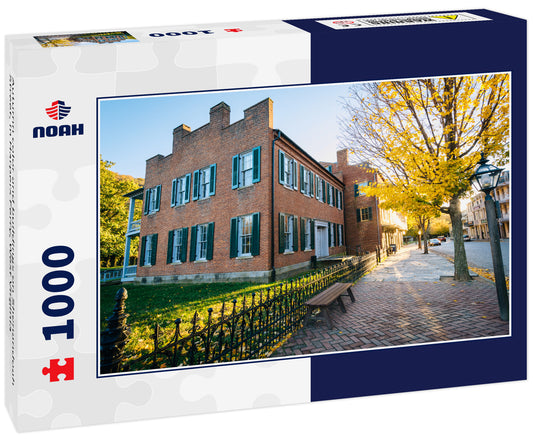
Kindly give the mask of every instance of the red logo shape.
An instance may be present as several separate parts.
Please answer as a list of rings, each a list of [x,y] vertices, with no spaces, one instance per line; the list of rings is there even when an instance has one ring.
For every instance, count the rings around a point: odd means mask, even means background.
[[[243,30],[239,28],[232,28],[230,29],[224,29],[224,31],[229,32],[242,32]]]
[[[71,107],[65,105],[65,101],[57,100],[52,103],[50,108],[46,108],[46,112],[49,117],[55,120],[60,120],[66,117],[70,113]]]
[[[70,380],[74,380],[74,357],[64,358],[65,364],[61,365],[59,363],[60,359],[51,359],[49,367],[42,368],[42,375],[49,375],[50,382],[55,382],[62,381],[59,379],[59,375],[64,375],[63,381]]]

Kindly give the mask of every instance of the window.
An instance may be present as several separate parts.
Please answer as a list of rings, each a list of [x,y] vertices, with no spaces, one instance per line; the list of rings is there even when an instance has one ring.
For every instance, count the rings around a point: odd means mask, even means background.
[[[364,208],[358,208],[356,211],[357,215],[357,222],[363,221],[372,220],[372,207],[368,207]]]
[[[337,197],[336,202],[337,203],[336,207],[340,210],[344,209],[343,208],[343,192],[339,190],[336,190]]]
[[[280,213],[279,216],[279,253],[285,253],[294,252],[298,250],[298,225],[296,216]]]
[[[301,238],[300,242],[302,250],[306,251],[311,250],[315,248],[314,243],[315,245],[314,226],[314,220],[307,218],[300,218],[300,236]]]
[[[186,262],[187,252],[187,248],[188,228],[183,228],[169,231],[168,243],[167,252],[167,263],[180,263]]]
[[[171,206],[177,206],[182,205],[189,202],[190,196],[190,179],[191,175],[187,173],[187,175],[174,179],[172,183],[172,187]]]
[[[259,255],[260,251],[259,238],[260,230],[259,232],[260,214],[258,213],[251,214],[237,217],[231,219],[230,253],[231,258],[239,257],[254,256]]]
[[[151,235],[143,236],[141,239],[141,251],[140,260],[141,266],[152,266],[156,264],[157,240],[158,236],[156,233]]]
[[[322,202],[325,202],[325,182],[324,180],[319,178],[320,177],[316,177],[316,199]]]
[[[204,199],[215,194],[216,174],[216,164],[213,164],[208,167],[198,170],[193,173],[193,200]]]
[[[279,183],[289,188],[298,189],[297,168],[297,162],[285,155],[285,153],[280,150],[279,153]]]
[[[159,211],[160,204],[161,188],[161,184],[154,187],[147,189],[145,193],[144,210],[144,214],[151,214]]]
[[[314,194],[314,174],[302,165],[300,165],[300,191],[304,194],[312,197]]]
[[[327,193],[328,191],[327,199],[327,203],[332,206],[334,205],[334,187],[332,186],[328,183],[327,186]]]
[[[208,240],[207,234],[208,226],[206,223],[201,225],[197,226],[197,235],[196,258],[198,260],[203,260],[207,258],[207,238]]]
[[[370,181],[366,181],[358,184],[354,184],[354,195],[355,197],[360,196],[364,196],[367,194],[361,190],[362,187],[371,186],[372,182]]]
[[[251,185],[260,181],[260,147],[258,146],[251,150],[235,156],[233,157],[232,168],[232,188],[234,189]]]
[[[344,225],[340,224],[336,227],[338,227],[338,246],[342,246],[343,244],[343,226]]]
[[[335,245],[335,226],[337,226],[333,223],[328,223],[329,235],[329,247],[334,247]]]
[[[211,260],[213,256],[214,222],[201,224],[191,227],[190,255],[190,261],[196,261]]]

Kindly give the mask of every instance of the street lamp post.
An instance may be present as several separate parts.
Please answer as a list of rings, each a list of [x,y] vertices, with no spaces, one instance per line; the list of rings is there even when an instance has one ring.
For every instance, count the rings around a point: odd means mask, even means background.
[[[485,204],[490,241],[494,273],[500,314],[500,318],[504,321],[509,321],[509,301],[500,242],[495,202],[490,194],[497,186],[502,170],[488,163],[488,161],[483,155],[479,162],[479,166],[470,179],[472,185],[477,189],[485,193]]]

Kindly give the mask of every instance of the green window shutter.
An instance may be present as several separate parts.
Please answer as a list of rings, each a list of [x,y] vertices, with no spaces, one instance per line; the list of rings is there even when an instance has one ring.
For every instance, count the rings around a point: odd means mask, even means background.
[[[214,222],[212,222],[208,224],[207,237],[207,250],[206,259],[208,260],[212,260],[213,258],[214,237]]]
[[[324,202],[325,203],[327,198],[326,197],[327,193],[326,192],[326,181],[322,179],[321,181],[322,183],[322,202]]]
[[[285,249],[285,216],[283,213],[279,213],[279,253],[284,253]]]
[[[305,250],[305,229],[306,219],[301,217],[300,220],[300,244],[302,251]]]
[[[284,176],[284,172],[285,156],[284,154],[280,149],[279,154],[279,163],[278,161],[279,172],[278,177],[279,175],[279,182],[280,184],[284,184],[285,180]]]
[[[260,213],[257,212],[252,215],[252,240],[251,253],[254,257],[260,254]]]
[[[327,169],[331,174],[332,170],[332,166],[330,164],[327,168]]]
[[[368,207],[368,220],[372,220],[372,207]]]
[[[338,246],[338,225],[335,223],[333,223],[334,237],[334,246]]]
[[[159,186],[156,186],[156,208],[153,210],[158,211],[159,211],[160,207],[161,191],[161,185],[157,185]]]
[[[193,200],[197,200],[198,199],[199,191],[199,170],[197,170],[193,172],[193,187],[192,198]]]
[[[360,222],[361,220],[361,210],[362,209],[358,208],[356,210],[356,218],[357,222]]]
[[[153,234],[152,237],[152,243],[151,260],[151,264],[152,266],[156,264],[157,247],[158,235],[159,234]]]
[[[144,266],[145,261],[144,260],[145,256],[146,244],[146,236],[143,236],[141,239],[141,252],[139,260],[140,262],[140,266]]]
[[[315,224],[314,220],[311,220],[310,227],[311,234],[310,235],[311,240],[310,241],[310,245],[311,249],[315,249]]]
[[[186,175],[185,184],[185,196],[184,203],[186,203],[190,202],[190,189],[191,175],[190,173]]]
[[[232,189],[235,189],[239,187],[239,155],[235,155],[232,159]]]
[[[174,230],[172,230],[168,232],[167,254],[167,264],[171,263],[172,261],[173,246],[174,234]]]
[[[196,259],[196,252],[197,232],[197,226],[192,226],[191,229],[190,250],[189,258],[191,262],[195,261]]]
[[[149,212],[149,205],[150,201],[151,189],[147,189],[145,195],[144,210],[144,214],[148,214]]]
[[[238,256],[238,219],[239,218],[235,217],[231,219],[230,245],[230,258],[234,258]]]
[[[315,177],[314,173],[310,172],[309,176],[310,186],[310,196],[313,197],[314,195],[314,187]]]
[[[210,167],[210,175],[209,194],[210,196],[215,195],[216,187],[216,164],[212,164]]]
[[[173,206],[176,204],[177,186],[177,179],[173,179],[172,183],[171,198],[171,206]]]
[[[260,181],[260,161],[261,147],[259,146],[254,148],[252,153],[253,155],[253,166],[252,183],[256,183]]]
[[[358,197],[359,195],[358,184],[354,184],[354,197]]]
[[[315,195],[317,200],[320,200],[319,191],[319,182],[321,181],[319,177],[318,178],[318,174],[316,177],[315,175],[315,188],[316,192]]]
[[[304,166],[302,165],[300,165],[300,192],[303,193],[304,193]]]
[[[292,177],[293,183],[292,185],[293,189],[297,190],[298,188],[298,175],[297,177],[298,171],[298,166],[297,162],[293,160],[292,165],[292,173],[293,171]]]
[[[298,218],[297,216],[293,216],[293,250],[294,252],[298,251]]]
[[[181,253],[180,260],[182,263],[186,262],[187,258],[187,251],[188,231],[188,227],[185,227],[181,229]]]

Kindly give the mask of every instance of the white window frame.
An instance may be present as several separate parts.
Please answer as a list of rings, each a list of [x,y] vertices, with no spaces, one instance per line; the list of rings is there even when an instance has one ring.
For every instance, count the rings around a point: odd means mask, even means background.
[[[293,168],[294,160],[286,155],[285,154],[284,163],[285,163],[284,168],[284,185],[292,189],[294,184],[293,177]]]
[[[197,226],[196,243],[196,255],[195,260],[207,260],[207,255],[208,233],[208,224],[201,224]]]
[[[147,235],[146,238],[145,250],[144,255],[145,253],[144,260],[144,266],[151,266],[152,246],[152,235]]]
[[[251,150],[246,152],[239,155],[239,187],[245,187],[249,186],[253,184],[253,151]],[[249,167],[245,168],[247,162],[249,162]]]
[[[210,174],[210,166],[199,170],[198,189],[198,199],[205,199],[209,197],[210,183],[211,179]]]
[[[311,250],[311,219],[307,219],[305,222],[305,226],[304,239],[305,243],[304,250]]]
[[[343,246],[343,226],[340,224],[337,225],[338,231],[338,246]]]
[[[329,205],[333,207],[334,205],[334,188],[332,185],[328,184],[327,184],[329,200]]]
[[[184,205],[185,203],[186,196],[185,195],[186,189],[187,175],[183,176],[175,179],[176,183],[176,192],[175,201],[174,205],[177,206]]]
[[[172,256],[172,263],[181,263],[181,252],[184,247],[182,244],[182,229],[176,229],[175,228],[173,237]],[[178,248],[180,249],[178,254]]]
[[[284,226],[285,234],[285,253],[294,252],[293,248],[294,244],[293,240],[294,234],[294,216],[292,215],[285,215],[285,228]]]
[[[318,180],[316,190],[316,195],[317,199],[321,202],[323,202],[322,198],[323,194],[323,183],[321,179],[317,176]]]
[[[331,230],[329,230],[329,245],[330,247],[334,247],[335,246],[335,242],[334,238],[335,236],[334,231],[334,227],[333,223],[330,223],[330,226]]]
[[[253,214],[248,214],[250,215],[245,215],[238,218],[238,257],[245,257],[252,256],[252,247],[253,225]],[[245,228],[249,228],[249,232],[244,233]]]

